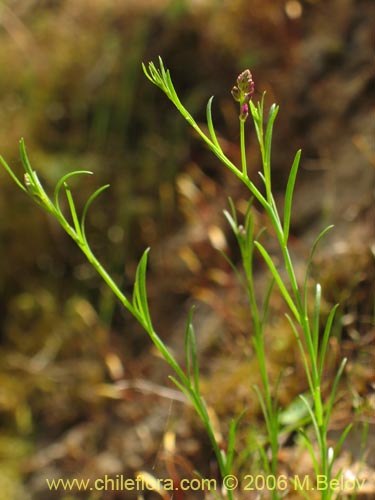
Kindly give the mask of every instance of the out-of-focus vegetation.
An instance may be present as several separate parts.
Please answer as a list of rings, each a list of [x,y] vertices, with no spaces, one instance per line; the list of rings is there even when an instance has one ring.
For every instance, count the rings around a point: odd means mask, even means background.
[[[238,159],[237,110],[230,97],[232,82],[241,69],[251,66],[258,91],[267,89],[270,102],[275,94],[282,107],[275,138],[274,166],[281,193],[292,154],[299,146],[304,149],[305,164],[294,230],[297,251],[305,252],[303,238],[323,218],[337,223],[338,239],[319,262],[329,303],[342,302],[343,319],[338,342],[350,358],[350,388],[355,404],[344,406],[349,419],[353,411],[369,416],[374,407],[372,305],[373,262],[370,254],[371,190],[375,161],[371,146],[368,104],[371,94],[372,32],[368,22],[374,9],[372,1],[343,2],[265,0],[142,0],[110,1],[102,0],[10,1],[0,3],[0,153],[13,165],[20,163],[17,146],[23,136],[33,165],[50,185],[71,168],[94,170],[95,176],[79,181],[80,200],[97,186],[110,182],[111,188],[92,208],[88,236],[96,252],[126,290],[132,280],[135,260],[146,245],[154,247],[149,283],[153,309],[162,330],[178,350],[177,329],[186,298],[192,293],[216,312],[215,318],[202,306],[203,362],[207,372],[207,393],[222,419],[235,407],[251,406],[249,419],[259,411],[253,406],[247,380],[257,369],[240,356],[252,357],[246,334],[246,316],[239,292],[210,244],[217,236],[226,195],[236,189],[210,156],[198,146],[180,118],[144,78],[140,64],[161,55],[171,69],[184,102],[198,119],[203,118],[207,98],[215,93],[215,121],[227,139],[224,146],[234,160]],[[153,392],[143,401],[138,390],[113,388],[116,381],[147,379],[165,385],[165,371],[153,356],[148,342],[119,308],[75,248],[59,229],[17,192],[5,174],[0,171],[0,423],[0,500],[64,498],[64,493],[46,493],[43,477],[127,473],[154,463],[170,402],[161,402]],[[286,406],[299,390],[298,365],[287,326],[278,322],[270,333],[273,359],[298,368],[282,388],[281,397]],[[185,417],[177,426],[184,458],[205,472],[210,470],[207,455],[199,459],[198,431],[187,410]],[[210,291],[214,283],[226,286],[225,299]],[[249,155],[255,177],[258,166],[250,143]],[[165,246],[176,258],[165,261]],[[242,438],[250,450],[250,432]],[[186,219],[195,230],[184,228]],[[338,254],[343,263],[336,266]]]

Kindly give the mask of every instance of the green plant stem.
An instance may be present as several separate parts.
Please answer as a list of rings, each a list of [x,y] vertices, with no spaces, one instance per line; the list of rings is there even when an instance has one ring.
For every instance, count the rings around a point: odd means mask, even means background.
[[[241,119],[240,120],[240,144],[241,156],[242,172],[243,178],[248,178],[247,167],[246,155],[245,138],[245,121]]]

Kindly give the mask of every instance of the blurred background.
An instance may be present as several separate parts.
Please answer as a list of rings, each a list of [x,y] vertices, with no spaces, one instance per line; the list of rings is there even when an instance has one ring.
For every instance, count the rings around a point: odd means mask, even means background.
[[[258,380],[248,329],[249,320],[244,296],[215,246],[226,250],[236,262],[236,248],[222,216],[229,194],[245,207],[248,196],[198,140],[164,95],[144,77],[141,65],[161,55],[183,103],[200,123],[204,123],[206,101],[214,94],[214,120],[225,152],[236,163],[239,159],[238,110],[229,93],[240,71],[250,67],[255,81],[255,101],[267,90],[266,105],[276,102],[281,106],[274,133],[273,166],[276,199],[282,203],[286,180],[296,150],[302,148],[303,156],[296,194],[292,234],[296,262],[305,260],[312,240],[324,226],[333,222],[336,226],[323,245],[314,267],[325,292],[326,309],[340,301],[340,315],[332,348],[332,367],[344,354],[349,360],[336,427],[352,420],[374,424],[374,180],[375,169],[373,52],[375,3],[371,0],[56,0],[0,1],[0,154],[21,174],[18,140],[24,137],[32,166],[50,189],[62,175],[73,169],[92,170],[96,175],[72,180],[72,189],[80,207],[95,188],[108,183],[112,185],[92,206],[88,224],[89,239],[97,256],[129,296],[136,264],[145,247],[151,246],[148,287],[156,329],[180,357],[182,353],[185,314],[192,302],[198,303],[196,323],[205,391],[225,434],[227,420],[236,412],[249,407],[240,441],[239,469],[250,462],[255,430],[262,422],[250,385]],[[148,338],[120,307],[63,231],[27,199],[1,170],[0,189],[0,500],[96,499],[100,496],[46,490],[45,477],[98,477],[105,474],[133,476],[141,468],[169,478],[172,464],[184,478],[197,469],[210,477],[218,474],[199,423],[168,382],[168,370],[154,351]],[[288,370],[279,396],[286,408],[306,386],[288,326],[275,318],[270,329],[270,371]],[[259,163],[254,134],[249,126],[248,137],[249,172],[256,180]],[[130,494],[107,492],[100,499],[136,498]],[[281,318],[284,306],[276,297],[272,308]],[[297,456],[293,439],[285,462]],[[259,260],[259,288],[266,270]],[[169,435],[177,439],[172,449],[165,444]],[[257,206],[258,222],[262,225],[262,213]]]

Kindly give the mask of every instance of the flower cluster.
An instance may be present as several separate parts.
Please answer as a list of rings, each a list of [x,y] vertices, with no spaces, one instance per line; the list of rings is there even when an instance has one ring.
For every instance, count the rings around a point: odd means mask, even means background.
[[[241,121],[245,121],[247,119],[249,110],[249,106],[248,104],[254,92],[254,82],[252,78],[252,75],[249,69],[245,69],[237,78],[237,85],[232,88],[231,92],[233,97],[236,101],[240,103],[240,113],[239,117]]]

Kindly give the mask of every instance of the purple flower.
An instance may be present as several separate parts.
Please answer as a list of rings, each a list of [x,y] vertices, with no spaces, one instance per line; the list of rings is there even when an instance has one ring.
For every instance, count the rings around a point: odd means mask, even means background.
[[[239,89],[244,95],[249,96],[248,98],[249,100],[251,96],[254,92],[254,83],[252,77],[252,75],[249,69],[245,69],[237,78],[237,85]]]
[[[252,78],[252,75],[249,69],[245,69],[237,78],[237,86],[232,87],[231,93],[235,101],[240,102],[240,113],[239,117],[241,121],[245,121],[248,118],[249,108],[248,104],[254,92],[254,82]]]

